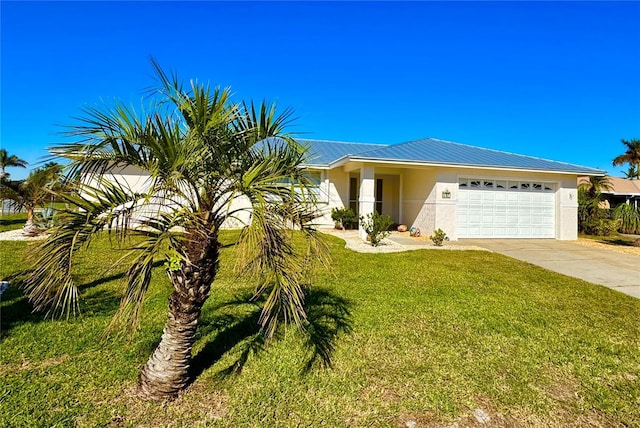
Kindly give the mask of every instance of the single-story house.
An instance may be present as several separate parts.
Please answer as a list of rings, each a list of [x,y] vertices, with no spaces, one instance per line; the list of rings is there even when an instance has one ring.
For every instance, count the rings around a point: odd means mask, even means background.
[[[322,216],[318,221],[323,225],[333,225],[330,214],[333,207],[350,207],[360,215],[371,213],[375,210],[382,214],[388,214],[396,223],[418,228],[427,235],[440,227],[452,241],[462,238],[552,238],[562,240],[577,240],[577,178],[581,175],[604,175],[605,171],[588,167],[467,145],[431,138],[396,144],[370,144],[315,140],[298,140],[309,148],[309,171],[317,177]]]
[[[612,209],[621,204],[630,204],[636,207],[640,206],[640,180],[632,180],[624,178],[608,177],[611,185],[611,189],[603,190],[602,195]]]
[[[549,238],[563,240],[577,240],[577,176],[604,175],[604,170],[467,145],[431,138],[396,144],[373,144],[303,139],[297,140],[309,149],[307,166],[310,174],[316,178],[319,209],[318,225],[332,227],[331,209],[349,207],[359,215],[366,215],[375,211],[389,215],[395,223],[419,228],[423,234],[430,234],[436,229],[441,228],[452,241],[462,238]],[[146,177],[138,170],[129,167],[111,170],[112,179],[138,190],[145,188]],[[245,217],[227,227],[237,227],[249,220],[249,213]],[[361,229],[361,237],[366,237]]]

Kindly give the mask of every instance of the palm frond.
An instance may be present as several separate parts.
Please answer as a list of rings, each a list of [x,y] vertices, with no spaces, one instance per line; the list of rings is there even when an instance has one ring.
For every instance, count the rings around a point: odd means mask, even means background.
[[[52,228],[49,237],[39,245],[31,256],[35,267],[25,280],[23,285],[25,292],[36,311],[46,311],[47,316],[55,317],[64,315],[68,317],[79,312],[77,287],[73,279],[73,257],[78,251],[89,246],[93,238],[105,229],[114,232],[118,240],[126,238],[126,231],[130,229],[129,221],[131,213],[136,209],[135,202],[140,199],[140,195],[125,192],[122,188],[111,183],[104,183],[103,188],[91,188],[86,185],[83,194],[58,194],[58,197],[75,208],[62,210],[58,215],[59,225]]]

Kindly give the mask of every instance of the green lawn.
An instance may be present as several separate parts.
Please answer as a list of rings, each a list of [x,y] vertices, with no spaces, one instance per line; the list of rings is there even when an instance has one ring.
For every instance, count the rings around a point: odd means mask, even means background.
[[[0,216],[0,232],[8,231],[22,228],[25,224],[27,219],[27,213],[17,213],[15,214],[7,214]]]
[[[241,302],[252,287],[238,286],[231,272],[223,269],[204,311],[193,364],[199,375],[187,393],[171,403],[144,402],[133,397],[137,373],[158,342],[164,321],[168,282],[161,267],[157,268],[140,330],[130,341],[125,335],[100,339],[118,303],[122,267],[108,273],[103,269],[120,256],[104,239],[77,265],[77,277],[82,286],[83,315],[78,319],[50,321],[31,314],[27,302],[15,288],[2,295],[0,359],[0,425],[17,426],[401,426],[412,420],[419,426],[474,425],[473,412],[476,407],[487,411],[494,426],[640,426],[640,300],[493,253],[466,251],[417,251],[389,254],[357,254],[343,248],[342,240],[330,237],[335,266],[332,273],[319,276],[309,299],[310,327],[306,336],[293,329],[283,330],[280,338],[261,351],[255,345],[255,307]],[[1,242],[0,278],[27,267],[24,261],[25,242]],[[333,347],[332,368],[325,368],[312,358],[326,346]],[[223,267],[233,260],[233,249],[223,253]]]

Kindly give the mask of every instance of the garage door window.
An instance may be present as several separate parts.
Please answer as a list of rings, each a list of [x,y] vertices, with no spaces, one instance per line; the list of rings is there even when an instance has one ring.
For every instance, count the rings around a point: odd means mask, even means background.
[[[548,183],[525,181],[514,181],[492,180],[483,180],[463,178],[459,180],[459,189],[466,189],[501,190],[526,191],[543,192],[554,192],[554,187],[552,183]]]

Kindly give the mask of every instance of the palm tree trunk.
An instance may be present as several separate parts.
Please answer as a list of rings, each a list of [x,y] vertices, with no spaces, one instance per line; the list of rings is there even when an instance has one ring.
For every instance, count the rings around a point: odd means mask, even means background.
[[[145,398],[157,399],[174,398],[191,383],[190,375],[191,353],[202,308],[209,295],[210,287],[218,268],[219,245],[216,234],[203,242],[199,242],[188,252],[198,254],[190,260],[200,260],[195,266],[183,263],[182,268],[176,271],[168,271],[174,290],[169,299],[168,316],[160,343],[140,373],[138,384],[138,394]]]
[[[33,226],[34,222],[34,209],[30,207],[27,207],[27,220],[25,226],[26,227]]]
[[[195,341],[195,335],[202,306],[194,303],[185,298],[184,294],[174,291],[169,298],[169,313],[160,343],[140,373],[138,385],[138,393],[145,398],[161,399],[174,397],[181,391],[187,387],[190,381],[189,372],[192,347]]]

